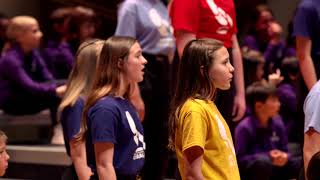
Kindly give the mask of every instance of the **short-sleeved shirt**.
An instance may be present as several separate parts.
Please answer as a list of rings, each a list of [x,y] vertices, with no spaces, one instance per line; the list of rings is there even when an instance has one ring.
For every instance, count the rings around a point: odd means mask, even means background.
[[[128,175],[136,175],[141,169],[143,167],[145,155],[145,145],[144,141],[143,128],[136,111],[133,105],[127,100],[119,97],[107,96],[97,101],[95,105],[90,108],[88,114],[88,134],[91,139],[93,144],[106,142],[114,144],[114,150],[113,165],[117,174]],[[91,161],[89,164],[93,164]]]
[[[240,180],[238,167],[231,135],[228,127],[224,119],[219,112],[216,106],[212,101],[208,101],[197,99],[188,99],[181,108],[178,115],[177,126],[175,136],[175,144],[178,161],[178,165],[181,176],[182,174],[182,179],[185,179],[184,174],[183,152],[190,147],[198,146],[202,148],[204,152],[202,166],[201,168],[204,179],[225,180],[225,179],[232,180]]]
[[[64,138],[66,150],[68,155],[70,156],[70,149],[69,142],[73,139],[74,139],[77,134],[79,133],[80,129],[82,113],[84,105],[84,102],[82,98],[78,98],[74,105],[73,106],[69,106],[63,109],[63,110],[61,113],[61,126],[62,124]]]
[[[311,55],[315,64],[316,70],[318,77],[320,74],[320,62],[319,64],[320,58],[320,11],[320,0],[303,0],[299,5],[294,18],[293,29],[293,36],[300,36],[305,37],[311,39],[312,43],[312,46]]]
[[[171,7],[170,14],[172,20],[172,24],[175,31],[182,30],[190,32],[195,34],[197,38],[211,38],[219,40],[224,42],[225,47],[230,48],[232,47],[232,35],[237,34],[236,21],[236,17],[235,8],[233,0],[174,0]]]
[[[305,133],[311,129],[309,128],[312,128],[319,133],[320,133],[320,81],[318,81],[312,88],[306,98],[304,104],[305,123],[304,130]]]
[[[174,53],[175,49],[175,43],[168,13],[167,9],[164,5],[160,0],[125,0],[121,5],[118,11],[118,21],[116,30],[115,35],[128,36],[136,38],[141,46],[144,53],[156,55],[170,55]]]

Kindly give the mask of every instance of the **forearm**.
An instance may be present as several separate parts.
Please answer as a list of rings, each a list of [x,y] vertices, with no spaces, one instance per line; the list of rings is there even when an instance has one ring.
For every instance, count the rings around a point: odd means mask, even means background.
[[[317,79],[315,70],[313,62],[311,56],[308,56],[301,58],[299,62],[300,66],[300,70],[303,78],[309,90],[310,90],[315,83],[316,83]]]
[[[108,180],[115,180],[117,179],[116,176],[115,170],[112,164],[106,164],[104,165],[97,165],[97,170],[99,178],[99,179]]]
[[[196,39],[196,35],[190,32],[178,30],[176,33],[176,41],[178,53],[180,58],[182,57],[183,52],[184,48],[188,42],[194,39]]]
[[[79,180],[86,180],[90,179],[90,177],[92,174],[91,168],[87,166],[87,162],[81,159],[75,159],[71,160],[73,161],[77,175]]]
[[[243,65],[241,53],[236,36],[234,34],[233,37],[233,43],[232,54],[234,70],[234,79],[236,91],[236,95],[244,98],[245,91],[244,88],[244,82]]]

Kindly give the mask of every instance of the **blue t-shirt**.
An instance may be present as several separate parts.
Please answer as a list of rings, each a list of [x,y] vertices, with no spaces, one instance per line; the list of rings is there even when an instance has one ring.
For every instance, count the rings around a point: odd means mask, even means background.
[[[319,64],[320,58],[320,10],[320,0],[304,0],[299,4],[294,20],[293,36],[300,36],[304,37],[309,38],[312,40],[312,46],[311,55],[315,64],[317,75],[320,75],[320,62]]]
[[[136,111],[132,104],[128,101],[119,97],[108,96],[101,99],[93,106],[89,109],[88,116],[88,132],[89,140],[91,139],[93,143],[106,142],[114,144],[114,153],[113,164],[117,174],[130,175],[136,175],[141,169],[143,167],[145,155],[145,146],[143,132],[143,128]],[[89,164],[95,164],[94,160],[89,160],[88,158]]]
[[[162,55],[169,55],[174,53],[175,49],[175,41],[173,36],[173,32],[170,24],[170,20],[167,8],[164,5],[160,0],[125,0],[121,5],[118,11],[118,22],[115,34],[116,35],[133,37],[137,39],[142,48],[144,53],[147,53],[155,55],[161,54]]]
[[[69,142],[78,134],[80,130],[81,118],[84,105],[84,102],[82,98],[78,98],[74,105],[73,106],[69,106],[63,109],[63,110],[61,113],[61,126],[62,124],[64,138],[66,150],[68,155],[70,156],[70,149]]]
[[[320,133],[320,81],[318,81],[312,88],[306,98],[304,104],[305,123],[304,130],[305,133],[311,129],[309,128],[312,128],[319,133]]]

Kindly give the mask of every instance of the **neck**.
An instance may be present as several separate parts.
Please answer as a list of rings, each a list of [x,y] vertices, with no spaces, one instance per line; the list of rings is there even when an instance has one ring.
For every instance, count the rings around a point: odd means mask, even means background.
[[[21,45],[20,46],[21,48],[25,55],[26,54],[27,54],[31,52],[32,50],[32,48]]]
[[[266,115],[265,114],[260,112],[256,112],[255,114],[258,120],[262,127],[267,127],[268,123],[268,121],[270,117]]]
[[[118,90],[117,95],[123,98],[128,88],[129,83],[128,82],[123,76],[124,75],[120,74],[120,85]]]

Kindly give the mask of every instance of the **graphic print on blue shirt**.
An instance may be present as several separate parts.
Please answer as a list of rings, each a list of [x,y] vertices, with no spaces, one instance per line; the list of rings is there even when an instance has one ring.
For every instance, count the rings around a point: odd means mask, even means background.
[[[142,124],[139,119],[136,111],[132,104],[128,101],[124,99],[117,97],[108,96],[99,100],[95,105],[90,108],[88,115],[88,133],[93,143],[105,142],[114,143],[114,153],[113,164],[115,169],[118,174],[122,174],[126,175],[137,174],[138,171],[140,171],[144,163],[145,151],[145,147]]]

